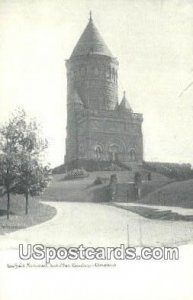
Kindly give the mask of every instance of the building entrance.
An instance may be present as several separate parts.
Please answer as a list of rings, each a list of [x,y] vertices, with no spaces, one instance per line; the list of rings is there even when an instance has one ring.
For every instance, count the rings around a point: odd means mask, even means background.
[[[119,146],[115,144],[114,144],[110,146],[109,149],[110,161],[117,161],[118,160]]]

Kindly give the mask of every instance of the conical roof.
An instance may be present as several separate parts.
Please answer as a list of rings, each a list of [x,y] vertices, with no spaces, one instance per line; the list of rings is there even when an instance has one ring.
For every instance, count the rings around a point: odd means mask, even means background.
[[[126,95],[125,91],[124,91],[122,100],[119,106],[119,109],[122,110],[130,110],[128,111],[132,112],[132,109],[129,103],[128,102],[127,98],[126,100]]]
[[[94,54],[108,56],[112,57],[112,54],[105,43],[98,30],[94,24],[91,15],[90,16],[89,23],[83,32],[71,55],[71,58],[74,57],[82,55]]]

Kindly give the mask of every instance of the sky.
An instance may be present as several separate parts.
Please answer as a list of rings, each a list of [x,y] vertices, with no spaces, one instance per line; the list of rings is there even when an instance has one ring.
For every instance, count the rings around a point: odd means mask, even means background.
[[[49,143],[48,159],[53,167],[63,163],[65,151],[66,123],[66,78],[65,59],[69,58],[74,47],[88,22],[90,9],[92,13],[94,22],[114,56],[119,59],[119,100],[121,100],[122,92],[126,90],[127,98],[134,111],[143,114],[144,118],[143,128],[144,142],[144,159],[148,161],[163,161],[193,163],[193,85],[186,89],[193,79],[193,0],[188,0],[90,0],[0,0],[0,123],[3,124],[9,117],[11,112],[18,107],[24,108],[30,117],[34,117],[42,124],[43,132]]]

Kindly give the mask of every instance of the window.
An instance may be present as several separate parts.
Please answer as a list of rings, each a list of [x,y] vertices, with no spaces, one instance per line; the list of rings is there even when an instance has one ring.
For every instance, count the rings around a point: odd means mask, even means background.
[[[103,153],[102,148],[100,145],[97,145],[95,149],[95,155],[97,160],[101,160],[102,158],[102,151]]]
[[[135,161],[136,159],[136,153],[134,149],[131,149],[129,155],[130,153],[130,159],[131,161]]]

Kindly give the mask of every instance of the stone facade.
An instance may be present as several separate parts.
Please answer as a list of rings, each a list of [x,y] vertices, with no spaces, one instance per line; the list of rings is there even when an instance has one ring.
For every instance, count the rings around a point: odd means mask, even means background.
[[[67,164],[76,160],[117,161],[128,164],[132,162],[140,163],[143,159],[143,147],[142,124],[143,118],[141,114],[133,113],[124,93],[123,99],[119,105],[118,100],[118,60],[114,58],[104,42],[93,22],[91,17],[89,22],[78,42],[69,60],[66,61],[67,75],[67,130],[65,163]]]

